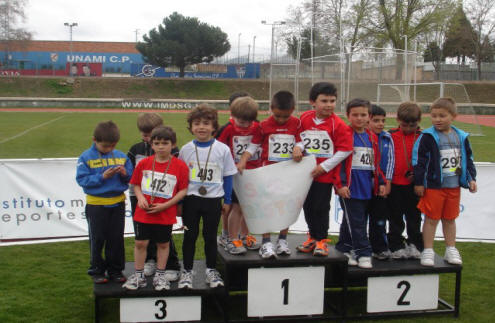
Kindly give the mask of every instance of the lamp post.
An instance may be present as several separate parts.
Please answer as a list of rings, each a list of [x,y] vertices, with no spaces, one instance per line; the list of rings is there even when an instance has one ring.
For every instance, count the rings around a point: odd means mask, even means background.
[[[264,20],[260,22],[265,25],[271,25],[272,29],[271,38],[271,46],[270,67],[270,73],[269,96],[269,100],[271,99],[272,95],[272,86],[273,66],[272,68],[274,57],[274,37],[275,27],[281,25],[283,25],[287,22],[283,21],[275,21],[270,23]]]
[[[253,36],[253,51],[252,55],[253,57],[252,62],[255,63],[255,46],[256,36]]]
[[[72,31],[73,27],[79,26],[77,25],[79,24],[74,22],[72,23],[67,23],[67,22],[63,25],[69,27],[70,35],[70,54],[73,60],[73,55],[72,38]],[[72,76],[72,69],[70,65],[69,68],[70,76]]]
[[[240,38],[242,33],[239,33],[238,36],[238,64],[240,64]]]

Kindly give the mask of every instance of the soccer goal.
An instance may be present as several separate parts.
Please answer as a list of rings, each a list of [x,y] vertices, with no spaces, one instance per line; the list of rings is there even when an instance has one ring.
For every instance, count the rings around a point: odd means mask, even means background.
[[[464,85],[460,83],[433,82],[431,83],[406,83],[388,84],[382,83],[378,84],[376,99],[377,104],[394,109],[402,102],[407,101],[414,101],[423,107],[428,107],[427,112],[429,112],[429,107],[434,100],[440,97],[451,97],[456,101],[458,110],[458,117],[456,118],[455,125],[463,130],[468,132],[474,136],[483,136],[482,129],[478,121],[477,114]]]

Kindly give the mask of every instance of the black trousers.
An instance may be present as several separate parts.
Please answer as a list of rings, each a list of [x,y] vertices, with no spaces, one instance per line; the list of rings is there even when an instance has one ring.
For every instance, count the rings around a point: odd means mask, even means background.
[[[390,210],[388,239],[390,250],[394,251],[405,248],[405,241],[409,244],[414,244],[418,250],[423,251],[423,240],[421,232],[421,212],[416,208],[420,198],[414,193],[414,185],[398,185],[392,184],[391,192],[388,198],[389,206]],[[405,240],[402,234],[405,228],[407,226],[407,240]]]
[[[326,239],[328,234],[329,226],[329,218],[331,194],[333,185],[330,183],[322,183],[313,181],[303,206],[304,213],[306,222],[308,226],[310,235],[313,239],[318,240]]]
[[[387,199],[380,196],[373,196],[368,205],[369,221],[369,238],[373,252],[378,253],[383,252],[388,250],[388,242],[386,230],[386,223],[389,216],[389,209]]]
[[[169,247],[169,255],[166,266],[165,270],[180,270],[180,265],[178,256],[173,239],[173,235],[170,240]],[[148,244],[147,251],[146,261],[152,260],[157,261],[157,249],[156,242],[150,240]],[[137,205],[137,197],[133,196],[130,196],[132,214],[133,216]],[[134,231],[136,231],[135,223],[133,220]]]
[[[106,270],[109,276],[120,273],[125,267],[124,233],[125,219],[125,203],[121,202],[116,206],[112,207],[108,207],[97,205],[92,205],[86,204],[85,210],[88,224],[88,228],[90,247],[90,267],[88,271],[89,275],[104,274]],[[105,257],[101,256],[104,250]]]
[[[183,224],[189,228],[184,233],[184,239],[182,248],[183,256],[184,269],[192,271],[197,238],[199,234],[199,228],[200,220],[203,219],[203,228],[202,232],[204,240],[204,249],[206,260],[206,264],[207,268],[216,268],[217,248],[217,239],[216,241],[218,227],[221,215],[221,198],[207,198],[191,195],[185,197],[183,204]]]

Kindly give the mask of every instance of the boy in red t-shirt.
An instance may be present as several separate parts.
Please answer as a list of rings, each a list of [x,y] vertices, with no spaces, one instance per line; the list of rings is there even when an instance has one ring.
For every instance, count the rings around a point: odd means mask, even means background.
[[[156,290],[170,289],[170,283],[165,277],[165,269],[169,251],[169,242],[171,238],[172,226],[176,222],[177,208],[177,203],[185,197],[189,181],[189,170],[186,164],[171,154],[172,149],[176,143],[175,141],[176,135],[170,127],[159,126],[153,129],[151,136],[151,142],[155,155],[145,158],[137,164],[130,182],[133,186],[138,202],[134,215],[135,227],[135,272],[122,287],[133,290],[146,286],[146,279],[144,273],[144,265],[147,247],[150,239],[157,243],[157,269],[153,280],[153,284]]]
[[[303,206],[305,218],[309,231],[307,240],[296,248],[301,252],[312,253],[316,256],[328,256],[328,238],[330,203],[333,182],[333,169],[348,156],[353,152],[352,140],[352,130],[334,113],[337,97],[337,90],[333,83],[320,82],[313,85],[309,94],[309,101],[314,109],[304,112],[300,117],[302,129],[300,147],[305,150],[306,154],[316,156],[317,164],[311,174],[314,179]]]
[[[262,166],[292,159],[298,162],[302,160],[302,149],[296,145],[296,140],[299,136],[301,129],[301,121],[292,115],[295,108],[295,100],[293,94],[287,91],[279,91],[273,97],[271,101],[270,107],[272,115],[261,122],[248,147],[241,157],[240,161],[237,166],[240,173],[247,167],[247,163],[250,158],[255,155],[261,145],[262,148],[261,159]],[[277,255],[290,255],[291,251],[287,242],[288,227],[280,231],[275,251],[270,238],[270,233],[264,233],[261,247],[259,253],[262,258],[273,258]]]
[[[231,114],[231,118],[228,123],[221,128],[217,135],[217,140],[226,144],[230,149],[235,162],[238,163],[242,155],[250,143],[254,133],[259,126],[259,122],[256,121],[258,108],[258,105],[255,100],[248,96],[235,98],[230,106]],[[229,216],[222,214],[223,224],[223,230],[228,229],[227,237],[220,236],[217,242],[221,245],[231,254],[238,255],[246,253],[247,249],[256,250],[260,247],[256,242],[256,238],[250,235],[236,194],[233,191],[232,198],[232,209]],[[260,154],[260,149],[249,159],[246,165],[246,169],[253,169],[259,167],[261,163]],[[228,225],[224,225],[228,222]]]

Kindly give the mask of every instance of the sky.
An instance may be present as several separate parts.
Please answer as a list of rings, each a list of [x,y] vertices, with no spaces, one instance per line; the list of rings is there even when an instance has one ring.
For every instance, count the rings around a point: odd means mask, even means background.
[[[231,53],[236,54],[240,43],[240,55],[247,55],[248,45],[253,45],[253,39],[256,35],[255,46],[256,53],[269,52],[271,36],[271,26],[264,25],[260,22],[265,19],[268,23],[283,20],[287,17],[287,10],[290,5],[295,6],[299,5],[303,0],[214,0],[207,1],[193,0],[140,0],[136,1],[126,0],[28,0],[25,10],[26,18],[23,27],[32,32],[34,40],[69,40],[69,28],[63,25],[66,22],[70,23],[77,22],[79,26],[73,27],[73,41],[118,41],[133,42],[136,38],[136,29],[138,29],[138,39],[142,41],[142,35],[161,24],[164,18],[176,11],[185,16],[197,17],[201,21],[220,28],[228,34],[228,38],[232,48]]]

